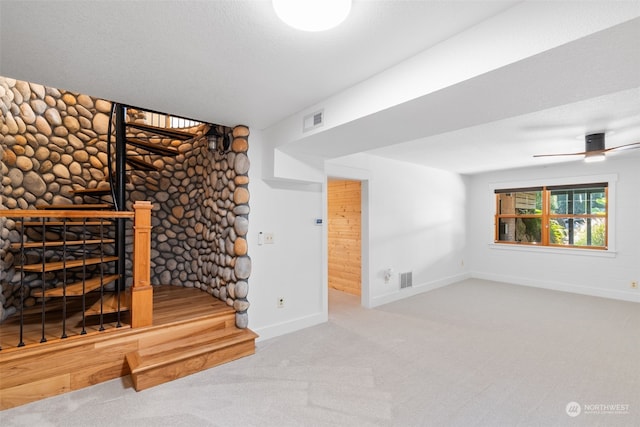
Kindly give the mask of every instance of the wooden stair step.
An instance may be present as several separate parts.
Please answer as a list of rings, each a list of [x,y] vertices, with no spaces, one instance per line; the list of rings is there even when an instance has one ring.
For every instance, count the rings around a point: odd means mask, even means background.
[[[158,154],[170,156],[177,156],[180,152],[175,148],[171,147],[167,147],[156,143],[152,143],[138,138],[131,138],[131,137],[126,140],[128,144],[138,147],[153,153]]]
[[[171,128],[158,127],[141,123],[126,123],[126,126],[137,129],[147,132],[172,138],[180,140],[186,140],[194,138],[196,135],[186,131],[177,129]]]
[[[36,206],[36,209],[45,210],[98,210],[111,209],[114,207],[110,204],[104,203],[98,204],[60,204],[44,205],[40,205]]]
[[[135,390],[139,391],[183,377],[255,353],[255,339],[257,335],[249,329],[241,329],[232,327],[203,333],[196,339],[191,336],[175,340],[170,343],[138,350],[127,354],[126,359],[130,369]]]
[[[112,225],[112,221],[105,220],[101,222],[99,221],[88,221],[84,222],[80,221],[66,221],[67,226],[73,227],[86,225],[87,226],[98,226],[103,225],[105,226]],[[15,223],[18,226],[42,226],[42,221],[27,221],[21,222],[19,221]],[[46,221],[45,224],[47,227],[52,226],[63,226],[66,222],[60,221]]]
[[[101,188],[81,188],[72,190],[73,194],[80,195],[94,196],[103,195],[110,195],[111,193],[111,188],[109,187],[103,187]]]
[[[86,244],[87,245],[98,244],[103,243],[108,244],[115,243],[115,239],[92,239],[88,240],[72,240],[64,242],[62,241],[45,241],[44,244],[45,247],[61,247],[65,245],[70,246],[74,246]],[[23,248],[39,248],[43,247],[43,242],[27,242],[23,244]],[[9,246],[13,249],[20,249],[22,244],[18,243],[14,243]]]
[[[127,157],[126,162],[134,169],[146,171],[157,171],[160,169],[159,168],[137,157]]]
[[[66,296],[80,296],[99,288],[103,285],[107,284],[116,280],[119,278],[119,274],[112,274],[106,275],[101,279],[100,277],[94,277],[85,281],[84,284],[82,281],[73,283],[66,286]],[[47,297],[45,298],[53,297],[63,297],[65,294],[65,289],[61,286],[56,288],[48,289],[43,292],[40,290],[34,290],[31,292],[31,296],[38,297]]]
[[[169,342],[150,347],[137,350],[138,357],[142,363],[135,368],[132,372],[140,372],[147,369],[152,369],[164,365],[167,361],[172,362],[188,358],[192,355],[202,353],[203,347],[208,346],[211,348],[224,347],[226,342],[240,335],[244,335],[246,330],[235,327],[230,327],[211,331],[202,331],[198,336],[188,336]]]
[[[86,316],[114,313],[118,311],[118,295],[115,293],[110,293],[105,295],[102,302],[99,300],[87,309],[85,311]],[[120,312],[129,310],[129,298],[128,291],[122,291],[120,294],[120,304],[119,308]]]
[[[45,272],[62,270],[65,268],[71,268],[80,267],[84,265],[92,265],[110,262],[119,260],[117,256],[106,256],[102,258],[75,259],[77,260],[60,261],[32,264],[14,266],[17,269],[30,272]]]

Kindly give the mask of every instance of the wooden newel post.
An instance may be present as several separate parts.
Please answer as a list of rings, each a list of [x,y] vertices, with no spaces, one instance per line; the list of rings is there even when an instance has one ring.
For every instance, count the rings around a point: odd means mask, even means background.
[[[133,285],[131,291],[131,328],[147,326],[151,326],[153,322],[153,289],[150,280],[151,231],[151,212],[152,206],[151,202],[145,201],[139,201],[134,204],[135,217],[134,220],[134,248],[133,271]]]

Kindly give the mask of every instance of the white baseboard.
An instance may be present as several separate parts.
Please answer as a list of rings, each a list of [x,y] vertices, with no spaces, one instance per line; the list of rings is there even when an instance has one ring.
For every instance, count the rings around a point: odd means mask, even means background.
[[[324,323],[329,319],[326,313],[316,313],[311,315],[302,317],[271,325],[252,330],[260,336],[255,340],[258,342],[300,330],[309,327]]]
[[[427,292],[442,287],[467,279],[471,277],[469,273],[463,273],[456,275],[447,277],[408,288],[398,290],[392,293],[386,294],[381,296],[373,297],[371,301],[371,308],[397,301],[403,299],[422,293]]]
[[[578,294],[607,298],[632,302],[640,302],[640,292],[631,292],[615,290],[596,288],[576,285],[559,282],[545,281],[534,279],[480,272],[472,272],[469,277],[474,278],[525,286],[547,289]]]

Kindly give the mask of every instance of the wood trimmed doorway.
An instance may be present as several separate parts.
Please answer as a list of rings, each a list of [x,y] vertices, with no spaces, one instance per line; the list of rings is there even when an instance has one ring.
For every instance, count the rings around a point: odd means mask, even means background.
[[[328,226],[327,231],[328,287],[353,295],[361,296],[362,291],[362,181],[343,179],[329,179],[327,186],[327,210]]]

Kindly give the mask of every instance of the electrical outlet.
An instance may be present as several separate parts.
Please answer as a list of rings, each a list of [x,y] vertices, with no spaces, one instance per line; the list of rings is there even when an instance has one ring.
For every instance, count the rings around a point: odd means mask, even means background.
[[[264,233],[264,244],[274,244],[274,233]]]
[[[630,283],[630,287],[633,289],[637,289],[638,287],[638,283],[637,281],[633,281]]]
[[[284,308],[285,304],[285,300],[284,297],[279,297],[277,301],[277,307],[280,308]]]

